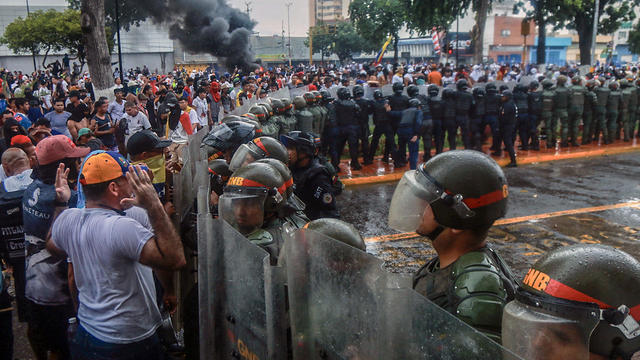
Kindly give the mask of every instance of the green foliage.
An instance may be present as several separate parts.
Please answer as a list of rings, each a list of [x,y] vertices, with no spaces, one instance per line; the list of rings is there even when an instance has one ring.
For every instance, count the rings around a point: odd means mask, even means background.
[[[349,11],[351,20],[360,36],[376,47],[380,47],[385,42],[389,35],[393,35],[396,39],[399,32],[407,23],[409,9],[404,0],[353,0],[350,5]]]
[[[454,20],[455,21],[457,15],[464,16],[469,6],[473,4],[474,8],[479,6],[480,0],[400,0],[405,4],[407,15],[407,24],[408,28],[415,30],[421,34],[427,34],[434,26],[439,30],[447,30]]]
[[[143,14],[141,5],[135,0],[118,0],[120,20],[120,27],[126,31],[129,31],[132,25],[138,26],[145,20],[147,16]],[[106,13],[105,24],[107,28],[116,29],[116,23],[115,8],[116,0],[105,0],[105,15]],[[71,8],[79,11],[81,0],[67,0]]]
[[[634,28],[630,31],[628,41],[629,47],[631,52],[635,54],[639,54],[640,52],[640,22],[633,27]]]
[[[77,54],[82,52],[82,42],[83,36],[80,23],[80,13],[78,10],[68,9],[62,12],[51,9],[46,11],[41,10],[33,12],[26,18],[19,17],[6,27],[5,31],[0,39],[0,43],[7,45],[14,53],[27,53],[44,54],[43,67],[45,63],[47,55],[51,52]]]
[[[335,53],[341,61],[348,59],[355,53],[366,51],[366,52],[373,51],[376,47],[367,40],[360,36],[351,22],[339,22],[338,24],[330,26],[321,24],[321,25],[311,28],[311,33],[313,36],[313,50],[322,52],[323,56],[327,57]],[[308,37],[305,41],[305,45],[309,46],[310,42]]]

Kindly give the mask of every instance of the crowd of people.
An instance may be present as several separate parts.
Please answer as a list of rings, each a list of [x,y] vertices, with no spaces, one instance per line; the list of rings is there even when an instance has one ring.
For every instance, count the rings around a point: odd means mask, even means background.
[[[89,75],[73,76],[44,70],[30,76],[2,71],[1,116],[0,226],[6,249],[2,248],[3,268],[12,274],[14,286],[0,280],[0,354],[11,354],[12,326],[10,310],[14,296],[20,321],[27,321],[29,342],[37,359],[116,359],[159,359],[167,347],[156,334],[163,317],[177,309],[173,272],[186,266],[184,247],[197,247],[187,238],[194,221],[175,229],[172,176],[183,168],[188,143],[199,131],[208,157],[211,214],[224,220],[254,244],[269,252],[271,264],[282,264],[285,231],[311,227],[363,251],[364,242],[353,226],[341,222],[337,199],[343,187],[338,177],[342,155],[348,143],[352,171],[371,163],[380,151],[383,161],[409,167],[391,203],[390,225],[401,231],[415,231],[431,240],[438,255],[415,275],[414,289],[493,339],[500,341],[503,306],[514,299],[529,307],[545,291],[530,273],[524,281],[527,296],[515,297],[517,282],[502,259],[487,245],[486,236],[494,221],[506,214],[507,183],[500,167],[481,151],[487,127],[491,132],[493,155],[500,155],[504,147],[516,167],[514,144],[518,136],[523,150],[539,150],[542,138],[547,148],[555,148],[559,122],[561,148],[600,140],[606,145],[621,137],[626,142],[634,136],[639,112],[636,70],[605,70],[581,74],[576,67],[550,68],[539,74],[536,67],[479,66],[453,68],[447,64],[416,64],[404,66],[353,64],[339,68],[279,67],[248,72],[221,73],[212,68],[159,75],[145,68],[127,71],[125,84],[115,75],[113,98],[96,97]],[[461,272],[478,272],[478,276],[464,280],[478,286],[459,286],[469,293],[451,292]],[[186,351],[198,352],[196,335],[185,330]],[[302,89],[299,96],[276,98],[282,89]],[[599,250],[639,268],[635,262],[615,251]],[[611,346],[626,355],[632,351],[622,339]],[[570,301],[585,300],[546,291],[547,295]],[[446,138],[451,151],[460,146],[467,150],[443,153]],[[419,142],[423,140],[423,164],[419,164]],[[607,302],[608,308],[634,304]],[[524,321],[513,308],[512,321]],[[610,317],[627,317],[624,308]],[[603,318],[606,327],[618,320]],[[459,179],[477,179],[461,185]],[[381,136],[386,142],[378,151]]]

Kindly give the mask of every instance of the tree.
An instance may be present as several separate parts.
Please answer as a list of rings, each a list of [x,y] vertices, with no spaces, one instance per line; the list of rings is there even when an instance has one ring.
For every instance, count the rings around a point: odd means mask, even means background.
[[[313,36],[313,49],[321,51],[323,57],[336,54],[342,62],[352,57],[353,53],[364,52],[370,52],[375,50],[376,46],[369,44],[371,43],[359,35],[352,23],[344,21],[331,26],[323,25],[317,26],[311,29]],[[305,45],[309,46],[309,36],[305,41]]]
[[[119,15],[120,27],[126,31],[130,30],[131,26],[139,26],[148,16],[148,14],[140,4],[140,0],[118,0],[119,10]],[[112,29],[116,29],[116,23],[115,8],[116,0],[104,0],[105,12],[105,27]],[[81,0],[67,0],[71,8],[74,9],[79,10],[81,6]],[[111,39],[115,33],[110,35]]]
[[[379,48],[386,40],[389,35],[393,36],[394,54],[394,63],[398,62],[398,34],[401,29],[407,25],[408,13],[408,9],[404,0],[353,0],[349,8],[350,18],[353,23],[358,34],[373,46]]]
[[[74,55],[82,52],[82,34],[80,28],[80,13],[75,10],[68,9],[62,12],[51,9],[46,11],[41,10],[33,12],[25,19],[19,17],[7,26],[3,35],[0,39],[0,43],[6,44],[14,53],[33,53],[37,55],[45,54],[41,65],[46,68],[46,62],[48,55],[52,52],[60,52],[67,51]]]
[[[629,48],[632,53],[636,54],[640,53],[640,22],[639,22],[633,27],[634,28],[630,31],[628,40]]]
[[[111,71],[111,62],[107,40],[107,34],[105,26],[104,0],[82,0],[81,7],[81,28],[83,35],[83,41],[86,51],[86,57],[95,90],[99,92],[113,87],[113,79]]]

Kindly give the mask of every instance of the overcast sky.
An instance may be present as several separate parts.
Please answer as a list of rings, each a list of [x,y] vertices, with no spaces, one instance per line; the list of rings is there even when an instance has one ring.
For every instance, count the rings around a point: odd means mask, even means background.
[[[309,24],[308,0],[227,0],[230,6],[244,10],[246,9],[245,2],[250,2],[251,13],[250,14],[253,20],[257,23],[254,30],[259,32],[261,36],[281,35],[283,23],[284,22],[285,36],[287,33],[287,9],[285,4],[290,2],[293,4],[290,10],[291,32],[291,36],[306,36]]]

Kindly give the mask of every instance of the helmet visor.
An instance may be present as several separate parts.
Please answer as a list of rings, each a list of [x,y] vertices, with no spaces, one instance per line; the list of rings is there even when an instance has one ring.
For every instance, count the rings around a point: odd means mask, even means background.
[[[220,197],[218,207],[220,217],[231,225],[244,235],[248,235],[262,227],[264,219],[264,204],[266,196],[266,192],[260,193],[230,193],[226,191]]]
[[[229,166],[229,170],[234,172],[240,168],[253,162],[263,157],[258,154],[254,151],[246,144],[242,144],[234,154],[230,162]]]
[[[388,223],[390,227],[398,231],[405,232],[411,232],[416,230],[421,223],[424,211],[427,205],[438,198],[437,191],[434,187],[430,189],[425,187],[418,179],[419,174],[415,169],[404,173],[394,192],[391,202]]]
[[[585,360],[589,359],[589,339],[598,322],[598,317],[593,317],[600,312],[587,308],[567,309],[564,313],[560,307],[553,311],[546,308],[526,304],[520,298],[506,305],[503,312],[502,327],[502,345],[523,358],[532,360],[553,359]]]

